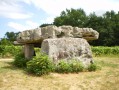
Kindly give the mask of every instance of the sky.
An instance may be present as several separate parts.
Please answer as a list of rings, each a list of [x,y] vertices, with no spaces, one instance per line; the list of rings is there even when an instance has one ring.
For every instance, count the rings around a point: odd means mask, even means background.
[[[60,16],[61,11],[72,8],[77,9],[82,8],[86,13],[88,15],[93,12],[94,12],[98,15],[102,15],[103,14],[107,11],[115,10],[113,11],[118,12],[119,10],[119,0],[0,0],[0,38],[3,38],[6,32],[17,32],[26,30],[31,29],[33,29],[38,27],[42,24],[45,23],[53,23],[54,18],[58,16]]]

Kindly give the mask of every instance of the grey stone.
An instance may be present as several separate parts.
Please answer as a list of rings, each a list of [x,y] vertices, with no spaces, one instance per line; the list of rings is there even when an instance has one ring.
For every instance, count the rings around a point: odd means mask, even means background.
[[[20,43],[33,43],[37,42],[42,41],[41,33],[41,29],[39,28],[35,28],[37,29],[27,30],[26,30],[20,33],[19,34],[17,38],[17,42]]]
[[[90,40],[94,40],[98,39],[99,35],[99,33],[91,28],[82,28],[74,27],[73,29],[73,33],[72,33],[74,38],[83,38],[89,41]]]
[[[82,38],[55,38],[53,39],[45,39],[42,44],[41,53],[45,53],[46,54],[52,59],[53,59],[53,61],[57,63],[59,60],[63,59],[68,61],[69,60],[75,59],[82,62],[84,65],[91,64],[89,63],[93,61],[92,58],[92,54],[90,46],[86,40]]]
[[[24,46],[24,50],[25,58],[30,59],[34,56],[34,45],[32,44],[25,44]]]
[[[42,37],[42,38],[46,39],[49,38],[55,38],[56,36],[56,32],[55,32],[57,29],[57,27],[52,25],[44,27],[42,27],[41,30],[42,35],[41,33]]]
[[[81,28],[69,26],[61,26],[59,27],[52,25],[44,27],[41,28],[38,28],[30,30],[27,30],[20,33],[17,38],[17,42],[20,43],[34,43],[41,42],[41,44],[44,39],[53,38],[63,38],[67,37],[68,39],[68,37],[77,38],[83,38],[87,40],[94,40],[98,39],[99,35],[99,33],[91,28]]]

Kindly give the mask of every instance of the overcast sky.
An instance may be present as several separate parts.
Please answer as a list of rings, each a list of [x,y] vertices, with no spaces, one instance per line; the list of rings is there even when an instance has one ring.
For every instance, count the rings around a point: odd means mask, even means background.
[[[115,10],[113,11],[118,12],[119,10],[119,0],[0,0],[0,38],[2,38],[6,32],[10,32],[12,31],[16,32],[25,30],[30,29],[36,28],[40,25],[44,23],[52,23],[55,17],[60,15],[61,11],[72,8],[76,9],[81,8],[85,10],[86,14],[88,14],[92,12],[96,12],[96,14],[100,15],[104,13],[106,12],[104,11],[108,11]]]

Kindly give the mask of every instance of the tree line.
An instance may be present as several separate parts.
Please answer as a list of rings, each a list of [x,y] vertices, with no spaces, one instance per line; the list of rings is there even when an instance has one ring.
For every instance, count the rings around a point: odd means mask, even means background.
[[[0,45],[13,45],[13,42],[16,40],[17,36],[20,32],[14,33],[16,32],[6,32],[3,39],[2,37],[0,40]]]
[[[101,16],[96,15],[95,12],[92,13],[88,15],[86,15],[86,12],[82,9],[66,9],[66,10],[61,12],[60,16],[59,16],[55,18],[54,19],[53,25],[59,26],[64,25],[70,25],[75,27],[84,28],[82,27],[92,28],[97,31],[98,31],[100,35],[99,34],[99,39],[94,41],[88,42],[92,45],[97,46],[118,46],[119,44],[119,12],[117,13],[116,13],[113,11],[108,11],[106,12]],[[50,25],[48,24],[42,24],[41,27],[44,26]]]
[[[117,13],[112,10],[113,11],[107,11],[102,15],[100,16],[95,14],[95,12],[91,13],[88,15],[86,15],[86,12],[82,9],[75,9],[71,8],[73,9],[66,9],[66,10],[61,12],[61,13],[58,17],[54,18],[54,19],[53,23],[47,24],[43,24],[39,26],[42,27],[49,25],[54,25],[58,26],[65,25],[70,25],[74,27],[85,28],[83,27],[88,28],[92,28],[97,31],[98,31],[100,35],[99,34],[99,39],[94,41],[88,42],[92,45],[97,46],[118,46],[119,44],[119,12]],[[16,39],[16,35],[17,36],[19,32],[17,33],[11,32],[7,32],[5,35],[6,37],[0,40],[2,41],[4,39],[9,41],[12,42]]]

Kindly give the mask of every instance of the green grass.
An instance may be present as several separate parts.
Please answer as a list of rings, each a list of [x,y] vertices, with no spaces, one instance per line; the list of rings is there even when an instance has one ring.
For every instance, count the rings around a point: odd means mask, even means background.
[[[93,46],[95,47],[92,46],[91,48],[94,55],[95,56],[103,56],[108,55],[106,56],[111,55],[115,56],[113,55],[119,55],[119,46],[108,47],[106,46]],[[13,57],[17,52],[21,51],[22,47],[20,46],[16,46],[10,45],[12,46],[6,46],[0,45],[0,57],[4,58],[2,57],[6,58],[4,57]],[[38,52],[41,50],[39,48],[35,48],[35,51]]]
[[[119,55],[119,46],[110,47],[104,46],[97,46],[95,47],[91,47],[92,49],[93,54],[96,56],[100,56],[101,55],[103,56],[108,55],[106,56],[113,55]]]
[[[100,61],[96,63],[99,63],[102,67],[106,67],[117,68],[119,67],[119,65],[115,63],[102,61]]]
[[[14,67],[12,63],[10,63],[14,60],[0,59],[0,90],[97,90],[118,90],[119,86],[119,56],[101,56],[99,57],[94,57],[95,62],[101,66],[102,66],[102,69],[94,72],[82,72],[76,73],[70,74],[72,73],[66,74],[52,73],[48,75],[44,75],[39,77],[37,76],[32,75],[25,72],[24,70]]]

